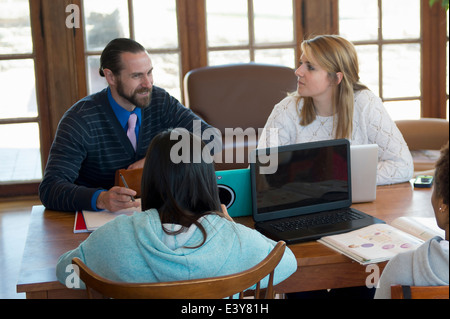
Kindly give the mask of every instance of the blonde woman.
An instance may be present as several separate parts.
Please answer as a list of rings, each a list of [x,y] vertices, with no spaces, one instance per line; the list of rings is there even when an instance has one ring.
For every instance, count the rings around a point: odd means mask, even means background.
[[[359,67],[357,54],[353,44],[341,37],[333,35],[322,35],[309,40],[305,40],[301,45],[302,53],[298,69],[294,72],[298,78],[298,90],[284,99],[275,106],[266,124],[257,148],[261,148],[332,139],[347,138],[353,145],[368,144],[379,144],[379,157],[377,181],[378,185],[398,183],[408,181],[413,176],[413,164],[410,152],[402,135],[386,111],[381,100],[359,81]],[[270,136],[276,131],[278,136]]]

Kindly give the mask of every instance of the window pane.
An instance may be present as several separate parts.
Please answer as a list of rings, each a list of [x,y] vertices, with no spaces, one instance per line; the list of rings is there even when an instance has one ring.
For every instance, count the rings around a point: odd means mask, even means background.
[[[136,41],[137,41],[147,48],[153,49],[174,48],[178,48],[178,32],[175,0],[133,0],[135,31]]]
[[[0,125],[0,157],[0,182],[39,180],[42,176],[39,135],[39,128],[37,123],[22,124]],[[7,136],[9,138],[3,138]]]
[[[262,43],[275,43],[292,42],[294,41],[293,18],[293,4],[292,0],[277,0],[275,6],[273,0],[253,0],[254,9],[255,41],[257,44]]]
[[[378,28],[379,24],[378,19],[378,0],[339,0],[339,25],[340,35],[352,41],[365,40],[376,40],[378,37]],[[384,1],[383,4],[387,2],[389,1]]]
[[[383,1],[383,38],[386,39],[420,38],[420,0],[390,0],[388,1]]]
[[[412,101],[404,101],[384,102],[384,105],[390,116],[394,121],[406,119],[420,119],[421,115],[421,104],[419,100],[414,100]]]
[[[150,55],[154,69],[153,73],[154,81],[154,85],[158,86],[164,89],[181,102],[180,77],[179,71],[180,69],[180,59],[179,54],[150,54]]]
[[[29,14],[29,4],[28,0],[0,0],[0,54],[31,53],[33,52],[31,33]]]
[[[206,0],[207,10],[207,23],[208,43],[209,47],[220,46],[249,44],[248,31],[248,12],[247,1],[239,0],[230,0],[226,1],[220,0]]]
[[[295,59],[295,49],[269,49],[267,50],[255,50],[255,62],[287,66],[293,68],[296,66]]]
[[[360,77],[360,81],[364,84],[377,95],[379,94],[379,65],[378,46],[374,45],[360,45],[356,47],[358,56],[360,71],[359,73]]]
[[[102,90],[108,86],[108,84],[105,78],[100,76],[99,73],[100,60],[100,56],[89,56],[87,59],[88,70],[87,74],[88,78],[88,88],[89,94],[92,94],[98,92]]]
[[[412,97],[421,95],[421,51],[420,44],[397,44],[393,45],[387,45],[383,46],[383,93],[385,98],[402,97]]]
[[[37,106],[35,82],[34,63],[33,59],[26,59],[24,60],[8,60],[0,61],[0,87],[3,88],[0,97],[0,118],[33,117],[37,117]]]
[[[212,66],[217,65],[229,64],[236,63],[246,63],[250,62],[250,54],[248,50],[234,50],[232,51],[217,51],[209,52],[208,59],[209,57],[209,61],[208,65]]]
[[[128,6],[127,1],[121,0],[98,0],[94,1],[83,1],[84,6],[85,26],[87,50],[92,51],[103,50],[106,45],[112,40],[119,37],[129,37]]]

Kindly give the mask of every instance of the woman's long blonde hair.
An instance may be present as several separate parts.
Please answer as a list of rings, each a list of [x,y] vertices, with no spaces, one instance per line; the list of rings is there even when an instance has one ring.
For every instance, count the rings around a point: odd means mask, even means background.
[[[358,58],[355,48],[351,42],[339,36],[333,35],[322,35],[311,39],[303,41],[301,45],[301,50],[306,57],[313,57],[317,62],[328,74],[329,78],[332,83],[336,83],[338,79],[336,73],[341,72],[343,76],[340,83],[334,87],[332,97],[333,103],[333,114],[337,114],[336,139],[343,138],[351,138],[353,129],[354,92],[359,90],[368,89],[366,86],[360,83]],[[316,118],[316,114],[312,97],[303,97],[297,94],[298,100],[303,99],[305,104],[300,112],[300,125],[305,126],[313,122]]]

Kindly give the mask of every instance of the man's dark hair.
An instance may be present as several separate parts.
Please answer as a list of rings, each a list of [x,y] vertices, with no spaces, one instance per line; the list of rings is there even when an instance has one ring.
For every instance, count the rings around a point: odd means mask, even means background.
[[[136,53],[146,51],[144,47],[140,44],[132,39],[124,38],[118,38],[109,42],[103,51],[100,60],[100,67],[99,72],[100,76],[105,77],[103,70],[105,69],[109,69],[114,73],[112,74],[118,75],[123,68],[121,61],[121,54],[125,52]]]

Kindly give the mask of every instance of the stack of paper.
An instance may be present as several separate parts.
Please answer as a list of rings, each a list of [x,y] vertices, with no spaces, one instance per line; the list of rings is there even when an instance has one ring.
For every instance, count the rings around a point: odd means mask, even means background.
[[[85,210],[81,212],[77,212],[75,216],[74,233],[91,232],[97,229],[108,222],[120,215],[131,215],[135,212],[141,212],[141,208],[140,206],[137,208],[125,209],[115,212],[111,212],[106,210],[100,211],[89,211]],[[136,199],[136,201],[140,203],[140,199]]]

